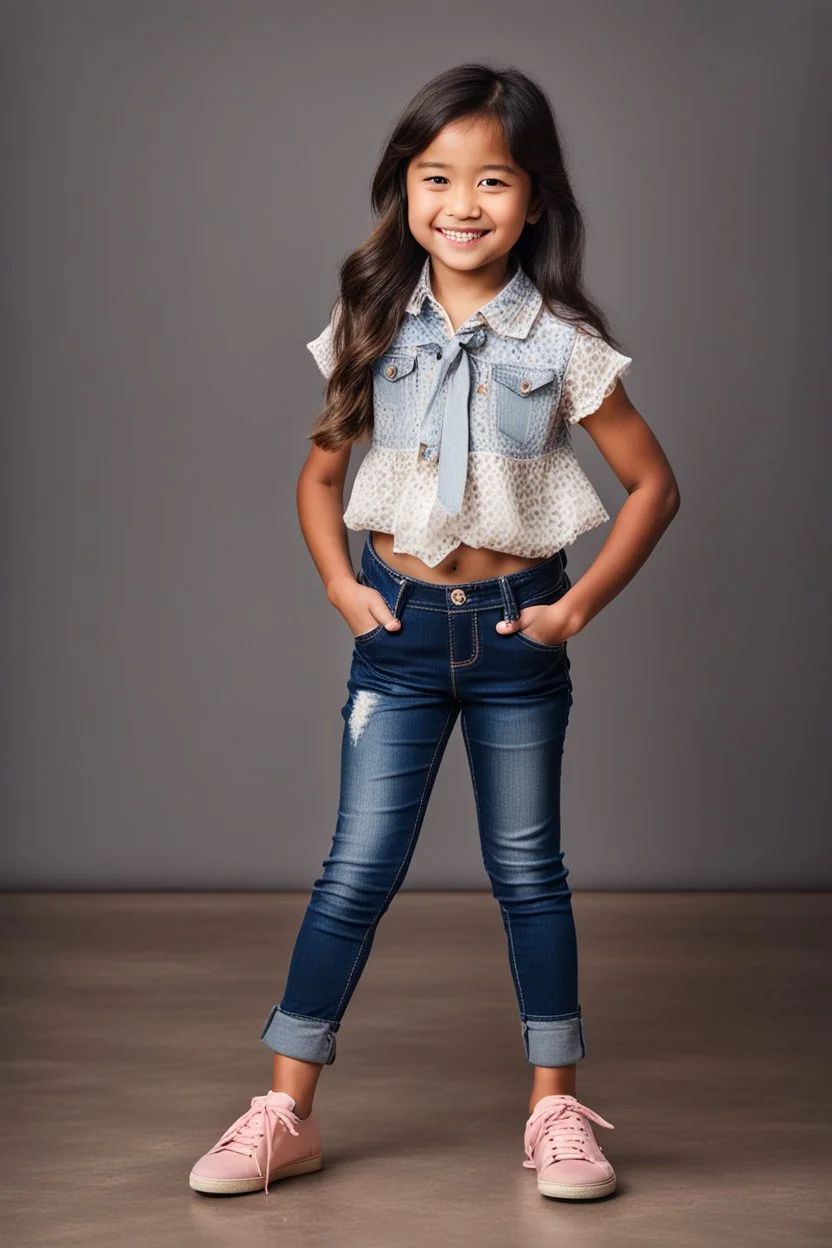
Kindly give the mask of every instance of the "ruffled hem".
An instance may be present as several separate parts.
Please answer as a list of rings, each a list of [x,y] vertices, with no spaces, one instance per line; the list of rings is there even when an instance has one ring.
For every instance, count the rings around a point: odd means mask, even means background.
[[[343,519],[349,529],[387,531],[394,536],[393,552],[412,554],[433,568],[461,543],[531,558],[547,557],[610,518],[597,492],[583,472],[569,445],[534,459],[516,460],[491,452],[470,452],[464,499],[459,515],[448,516],[435,499],[439,464],[419,459],[413,450],[371,447],[360,465]]]

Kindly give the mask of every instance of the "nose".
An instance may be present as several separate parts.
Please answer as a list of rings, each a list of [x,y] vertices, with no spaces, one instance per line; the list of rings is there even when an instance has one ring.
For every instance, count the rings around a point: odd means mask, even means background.
[[[451,211],[456,220],[464,221],[478,219],[481,214],[471,194],[460,191],[457,195]]]

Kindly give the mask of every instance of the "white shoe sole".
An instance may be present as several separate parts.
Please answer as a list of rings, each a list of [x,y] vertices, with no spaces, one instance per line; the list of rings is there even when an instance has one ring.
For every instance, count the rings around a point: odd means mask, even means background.
[[[264,1189],[266,1181],[264,1176],[254,1176],[249,1179],[225,1180],[200,1177],[192,1171],[189,1177],[189,1187],[196,1191],[211,1194],[240,1194]],[[276,1181],[297,1175],[317,1171],[322,1168],[322,1154],[319,1153],[284,1165],[270,1172],[268,1180],[270,1185]]]
[[[575,1184],[571,1185],[539,1180],[537,1185],[539,1192],[545,1196],[566,1199],[596,1199],[610,1194],[616,1190],[616,1177],[614,1176],[608,1180],[593,1184]]]

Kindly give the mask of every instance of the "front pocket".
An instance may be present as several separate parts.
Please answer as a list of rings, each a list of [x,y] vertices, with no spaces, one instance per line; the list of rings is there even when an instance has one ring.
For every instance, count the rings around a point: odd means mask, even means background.
[[[370,640],[384,628],[384,624],[378,623],[371,629],[357,635],[353,635],[353,641],[358,644],[362,644]]]
[[[546,588],[526,602],[520,604],[524,606],[551,606],[560,600],[572,586],[564,568],[557,583]],[[564,651],[566,646],[566,641],[551,644],[540,641],[528,635],[521,630],[510,635],[518,638],[522,644],[536,651],[552,654],[558,654]]]
[[[353,641],[359,645],[363,645],[371,641],[383,631],[387,631],[383,623],[377,623],[375,626],[357,635],[352,634]],[[363,566],[359,566],[356,575],[356,580],[364,586],[376,589],[381,595],[391,612],[395,614],[394,607],[390,605],[386,597],[368,578],[365,573]]]
[[[413,372],[416,364],[416,356],[410,353],[400,352],[387,352],[373,361],[373,368],[376,374],[392,384],[396,384]]]
[[[535,639],[526,635],[523,631],[519,631],[511,635],[517,637],[523,644],[537,650],[552,653],[560,653],[565,647],[567,642],[563,641],[552,645],[538,641]]]
[[[373,379],[374,439],[379,445],[398,446],[406,445],[412,417],[416,413],[417,355],[395,351],[386,352],[375,360],[372,365]]]
[[[530,447],[544,438],[550,417],[558,402],[560,387],[560,375],[557,369],[528,368],[523,366],[501,363],[492,365],[495,422],[498,432],[517,448]]]

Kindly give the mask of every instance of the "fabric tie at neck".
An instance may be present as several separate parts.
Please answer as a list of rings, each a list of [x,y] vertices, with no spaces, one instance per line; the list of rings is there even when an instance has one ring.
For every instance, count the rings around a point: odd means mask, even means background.
[[[472,372],[469,351],[481,348],[487,336],[484,327],[478,326],[471,329],[457,332],[443,349],[436,377],[425,410],[422,423],[423,441],[428,442],[432,411],[438,402],[444,379],[449,378],[440,428],[437,498],[449,514],[457,514],[461,508],[467,476],[469,437],[469,403],[472,379]]]

